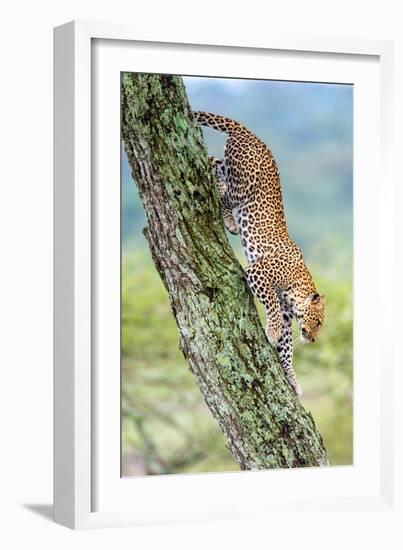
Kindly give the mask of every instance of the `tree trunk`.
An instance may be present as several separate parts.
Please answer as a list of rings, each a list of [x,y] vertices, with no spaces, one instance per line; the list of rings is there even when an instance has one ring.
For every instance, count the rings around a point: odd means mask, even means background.
[[[227,438],[230,451],[243,470],[329,465],[327,455],[311,414],[306,412],[294,394],[279,365],[276,353],[268,343],[240,265],[227,241],[220,214],[218,198],[201,132],[193,119],[182,80],[179,76],[135,74],[125,73],[122,77],[122,138],[145,211],[148,225],[145,231],[155,265],[167,289],[180,336],[180,346],[208,406]]]

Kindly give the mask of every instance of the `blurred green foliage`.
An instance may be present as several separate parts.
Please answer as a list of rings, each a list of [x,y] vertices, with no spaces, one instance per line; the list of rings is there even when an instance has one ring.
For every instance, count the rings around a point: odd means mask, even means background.
[[[136,475],[239,470],[227,449],[224,437],[208,409],[179,349],[177,328],[171,311],[167,294],[145,247],[138,244],[126,248],[123,255],[122,278],[122,451],[123,475]],[[297,374],[304,390],[303,403],[313,414],[333,464],[352,464],[352,320],[351,277],[345,276],[341,279],[339,269],[324,269],[317,264],[312,270],[320,289],[326,296],[326,322],[316,345],[296,346],[294,361]],[[263,317],[262,307],[258,304],[259,310]]]
[[[177,327],[170,307],[167,293],[145,248],[138,248],[135,252],[123,254],[122,279],[122,433],[123,475],[135,475],[233,470],[238,468],[226,447],[224,437],[206,405],[179,348]]]

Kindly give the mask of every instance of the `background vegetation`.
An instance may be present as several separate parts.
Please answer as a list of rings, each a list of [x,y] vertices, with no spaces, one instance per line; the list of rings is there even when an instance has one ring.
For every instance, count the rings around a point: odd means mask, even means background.
[[[263,139],[271,148],[280,168],[285,209],[291,237],[300,245],[320,291],[326,295],[326,321],[318,342],[310,346],[295,346],[294,365],[304,392],[303,403],[314,416],[333,464],[352,464],[352,176],[352,90],[350,86],[288,82],[254,81],[188,77],[184,79],[192,108],[221,113],[241,121]],[[143,211],[122,150],[122,229],[123,239],[122,272],[122,475],[134,475],[239,470],[226,447],[224,438],[207,408],[178,347],[178,335],[165,290],[154,267],[141,231],[145,224]],[[205,135],[210,154],[221,156],[225,137],[207,129]],[[241,263],[246,265],[237,237],[230,237]]]

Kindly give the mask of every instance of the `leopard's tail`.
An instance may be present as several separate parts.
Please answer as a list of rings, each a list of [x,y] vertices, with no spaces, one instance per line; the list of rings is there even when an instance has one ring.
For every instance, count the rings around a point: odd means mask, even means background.
[[[229,135],[235,131],[244,129],[244,127],[239,123],[229,118],[219,115],[214,114],[208,112],[198,111],[193,113],[196,120],[201,126],[206,126],[214,129]]]

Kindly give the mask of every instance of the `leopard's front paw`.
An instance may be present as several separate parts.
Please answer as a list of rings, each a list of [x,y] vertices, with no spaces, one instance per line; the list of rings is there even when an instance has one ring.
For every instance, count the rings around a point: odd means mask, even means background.
[[[298,382],[295,382],[291,384],[297,397],[300,397],[303,393],[303,392]]]

